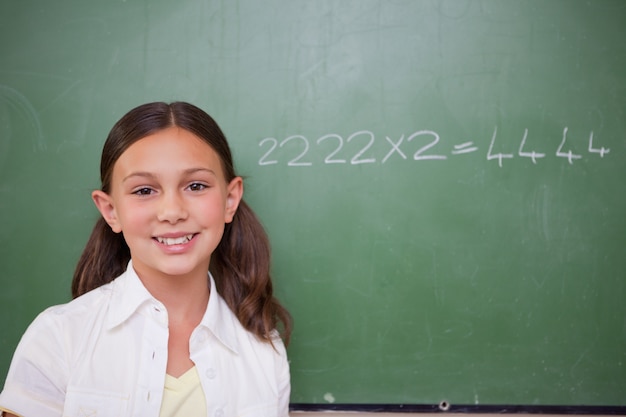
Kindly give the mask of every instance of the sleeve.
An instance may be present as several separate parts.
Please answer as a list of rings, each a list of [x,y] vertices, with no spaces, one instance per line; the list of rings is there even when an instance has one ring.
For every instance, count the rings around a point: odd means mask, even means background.
[[[28,328],[22,337],[15,351],[7,376],[3,390],[0,394],[0,408],[8,410],[24,417],[58,417],[62,415],[66,387],[69,373],[66,348],[64,350],[63,335],[59,323],[54,320],[54,308],[47,310],[39,315]]]
[[[290,372],[288,359],[285,347],[281,339],[273,341],[279,356],[279,357],[276,363],[276,373],[277,381],[279,406],[278,411],[278,415],[282,417],[289,417],[289,406],[291,386],[290,383]]]

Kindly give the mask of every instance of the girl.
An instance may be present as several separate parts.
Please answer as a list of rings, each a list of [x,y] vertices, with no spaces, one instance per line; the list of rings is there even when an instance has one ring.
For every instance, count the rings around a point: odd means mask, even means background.
[[[73,302],[45,310],[29,327],[16,349],[0,400],[5,416],[39,417],[54,416],[186,416],[288,416],[290,380],[285,348],[276,328],[280,328],[287,344],[291,328],[291,317],[272,295],[269,242],[260,222],[242,199],[243,179],[235,175],[230,149],[220,128],[210,116],[190,103],[149,103],[133,109],[115,124],[104,145],[101,162],[102,187],[91,195],[101,215],[79,260],[72,284]]]

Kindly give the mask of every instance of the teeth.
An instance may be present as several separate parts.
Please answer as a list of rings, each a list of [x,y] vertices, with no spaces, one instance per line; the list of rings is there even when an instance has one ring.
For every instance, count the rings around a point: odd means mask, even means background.
[[[188,235],[176,238],[170,238],[156,237],[157,241],[161,243],[169,246],[170,245],[176,245],[183,244],[188,242],[192,239],[193,235],[191,234],[189,235]]]

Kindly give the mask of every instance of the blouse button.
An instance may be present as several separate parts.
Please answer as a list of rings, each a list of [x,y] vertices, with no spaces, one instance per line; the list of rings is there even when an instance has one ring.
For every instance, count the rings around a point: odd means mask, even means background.
[[[214,379],[216,376],[216,372],[214,368],[210,368],[206,370],[206,376],[210,379]]]
[[[224,411],[220,408],[218,408],[215,412],[215,417],[223,417],[224,413]]]

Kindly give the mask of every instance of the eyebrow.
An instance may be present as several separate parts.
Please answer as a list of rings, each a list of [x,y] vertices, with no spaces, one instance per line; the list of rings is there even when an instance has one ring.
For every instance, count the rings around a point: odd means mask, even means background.
[[[136,177],[142,177],[152,179],[156,178],[158,176],[153,173],[145,171],[139,171],[137,172],[133,172],[128,175],[122,179],[122,182],[125,182],[130,179]],[[198,172],[206,172],[214,176],[218,175],[211,169],[197,167],[199,168],[190,168],[183,171],[183,174],[187,175],[194,174]]]

